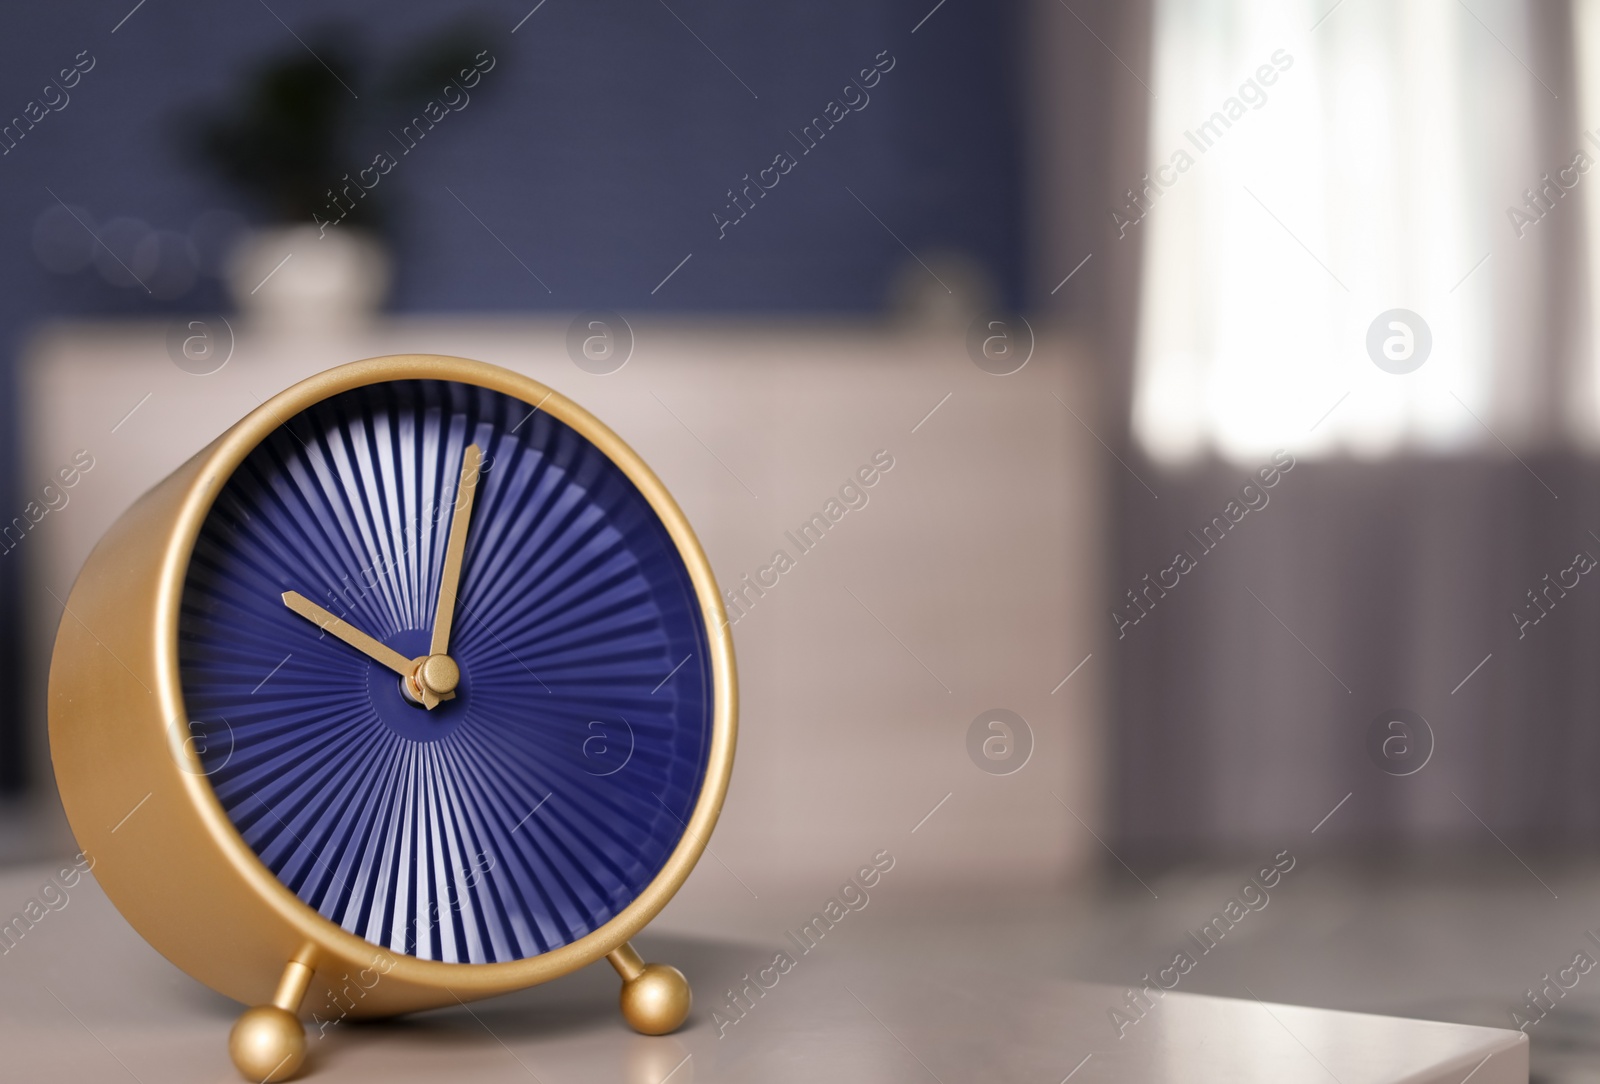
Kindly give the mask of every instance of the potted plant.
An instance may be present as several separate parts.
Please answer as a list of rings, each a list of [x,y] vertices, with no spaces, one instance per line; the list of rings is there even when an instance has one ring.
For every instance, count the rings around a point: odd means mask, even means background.
[[[344,42],[358,40],[354,32],[324,33],[305,49],[269,59],[246,78],[229,105],[190,116],[183,135],[190,155],[239,192],[266,221],[240,238],[228,259],[229,292],[248,319],[270,327],[327,327],[361,322],[382,306],[392,274],[388,240],[396,182],[380,183],[410,150],[391,131],[398,126],[402,132],[464,107],[495,60],[481,45],[489,36],[467,24],[456,24],[378,73]]]

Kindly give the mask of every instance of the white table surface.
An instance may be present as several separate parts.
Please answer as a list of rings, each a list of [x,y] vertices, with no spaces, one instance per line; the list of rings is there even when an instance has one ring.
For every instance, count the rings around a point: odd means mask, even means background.
[[[721,1036],[713,1018],[723,990],[771,962],[783,936],[738,942],[665,929],[638,939],[644,955],[680,965],[697,988],[697,1006],[687,1027],[672,1037],[648,1038],[632,1034],[617,1017],[615,976],[604,962],[540,988],[460,1008],[378,1023],[344,1023],[311,1040],[310,1081],[612,1081],[682,1084],[694,1081],[958,1082],[1185,1084],[1284,1084],[1298,1081],[1379,1084],[1526,1084],[1529,1045],[1519,1032],[1172,993],[1119,1039],[1107,1011],[1124,1000],[1121,988],[973,971],[946,971],[937,943],[918,954],[884,951],[865,925],[822,941]],[[149,948],[118,915],[90,877],[0,960],[0,1078],[49,1082],[219,1082],[237,1079],[226,1055],[227,1033],[240,1007],[190,980]],[[0,875],[0,908],[8,914],[45,884],[47,867],[18,867]],[[973,919],[970,937],[984,937],[985,921]]]

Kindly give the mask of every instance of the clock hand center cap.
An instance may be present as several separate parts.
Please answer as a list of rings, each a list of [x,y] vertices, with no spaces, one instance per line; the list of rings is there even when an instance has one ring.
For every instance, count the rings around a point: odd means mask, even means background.
[[[415,673],[415,681],[434,695],[443,697],[454,692],[459,684],[460,676],[459,667],[447,654],[430,655],[421,661]]]

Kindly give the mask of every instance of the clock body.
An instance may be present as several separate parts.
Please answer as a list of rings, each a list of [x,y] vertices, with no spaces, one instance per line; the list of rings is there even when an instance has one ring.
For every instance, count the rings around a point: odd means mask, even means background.
[[[468,1000],[543,982],[616,952],[660,910],[693,868],[718,817],[731,769],[737,719],[732,641],[713,576],[691,528],[658,479],[614,433],[560,394],[513,372],[465,359],[411,355],[359,361],[310,378],[266,402],[138,500],[95,548],[67,601],[52,662],[49,703],[52,756],[67,816],[107,895],[136,929],[172,962],[214,989],[251,1005],[271,1000],[291,960],[311,970],[306,1012],[373,1017]],[[426,659],[451,561],[452,528],[469,489],[448,640],[459,683],[430,707],[416,701],[402,678],[285,603],[295,593],[404,658]]]

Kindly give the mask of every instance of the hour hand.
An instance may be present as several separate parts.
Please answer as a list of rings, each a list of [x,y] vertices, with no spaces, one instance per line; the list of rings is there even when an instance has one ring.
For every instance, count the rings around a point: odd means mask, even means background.
[[[280,596],[288,608],[359,651],[402,676],[409,677],[414,666],[412,661],[295,591],[287,591]]]
[[[445,700],[455,699],[454,689],[460,675],[453,662],[445,657],[423,657],[409,659],[294,591],[287,591],[280,596],[287,607],[336,637],[404,678],[409,697],[431,710]]]

